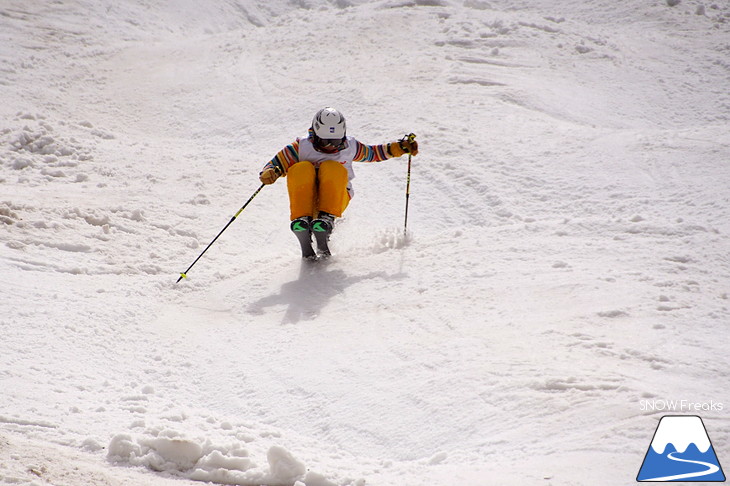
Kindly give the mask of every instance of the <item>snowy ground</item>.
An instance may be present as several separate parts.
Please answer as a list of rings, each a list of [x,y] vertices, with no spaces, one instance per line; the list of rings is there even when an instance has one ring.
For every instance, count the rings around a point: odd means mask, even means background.
[[[647,403],[687,400],[677,412],[701,414],[722,464],[730,464],[730,359],[727,351],[730,316],[730,6],[725,0],[643,0],[395,0],[162,2],[95,0],[42,1],[0,1],[0,225],[0,484],[195,485],[197,480],[239,485],[609,485],[633,483],[662,411],[646,410]],[[386,143],[414,131],[422,152],[413,160],[408,241],[402,238],[406,159],[357,166],[356,196],[333,236],[334,258],[325,265],[301,266],[295,239],[289,234],[285,183],[265,188],[180,284],[175,280],[258,187],[258,170],[280,148],[305,133],[314,111],[329,104],[346,113],[350,133],[365,143]]]

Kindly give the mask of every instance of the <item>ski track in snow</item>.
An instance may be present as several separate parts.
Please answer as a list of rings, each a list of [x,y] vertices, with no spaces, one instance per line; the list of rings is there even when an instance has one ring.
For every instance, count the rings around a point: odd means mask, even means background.
[[[726,346],[730,286],[730,130],[730,8],[724,2],[607,1],[433,0],[220,2],[213,6],[187,0],[164,6],[137,1],[79,0],[51,4],[6,0],[0,7],[0,264],[3,301],[0,311],[0,484],[224,484],[288,486],[602,484],[632,483],[659,414],[640,410],[641,399],[684,399],[729,404]],[[408,238],[402,236],[406,158],[356,166],[356,196],[333,234],[331,261],[303,265],[289,229],[285,183],[266,187],[180,284],[173,283],[259,185],[257,172],[268,159],[307,128],[312,113],[326,104],[345,112],[350,133],[367,144],[391,141],[416,132],[422,153],[413,159]],[[730,421],[725,412],[707,412],[717,455],[729,456]]]

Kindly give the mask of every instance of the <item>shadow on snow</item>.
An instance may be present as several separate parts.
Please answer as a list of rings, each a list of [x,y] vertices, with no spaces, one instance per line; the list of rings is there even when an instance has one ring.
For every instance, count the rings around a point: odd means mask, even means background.
[[[312,320],[316,319],[332,298],[345,292],[352,285],[372,279],[397,280],[404,278],[405,274],[399,273],[390,275],[383,271],[371,272],[363,275],[349,276],[341,269],[330,269],[328,263],[323,261],[315,262],[303,261],[297,279],[284,283],[278,293],[260,299],[249,306],[247,312],[254,314],[262,314],[266,308],[282,305],[288,306],[282,320],[282,324],[296,323],[305,320]]]

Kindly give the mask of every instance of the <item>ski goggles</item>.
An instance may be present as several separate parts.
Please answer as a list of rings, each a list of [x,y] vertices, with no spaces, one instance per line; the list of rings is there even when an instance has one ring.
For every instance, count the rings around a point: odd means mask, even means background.
[[[333,139],[328,139],[318,138],[316,141],[317,148],[329,150],[342,150],[346,147],[347,143],[345,138]]]

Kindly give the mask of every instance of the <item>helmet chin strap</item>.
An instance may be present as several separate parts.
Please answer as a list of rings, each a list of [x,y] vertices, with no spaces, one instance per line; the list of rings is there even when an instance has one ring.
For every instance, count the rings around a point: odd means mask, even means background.
[[[339,152],[339,150],[333,147],[329,148],[330,147],[322,147],[315,144],[314,143],[314,147],[318,152],[332,154]]]

